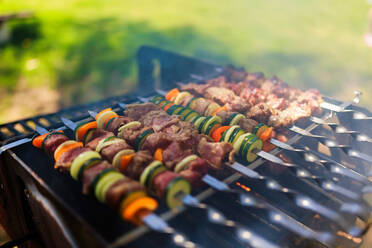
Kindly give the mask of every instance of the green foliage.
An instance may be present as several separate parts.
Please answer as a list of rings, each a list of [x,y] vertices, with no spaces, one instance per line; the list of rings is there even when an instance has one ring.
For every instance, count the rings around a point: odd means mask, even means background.
[[[47,0],[1,0],[0,13],[24,10],[32,10],[38,21],[27,28],[13,24],[9,26],[14,34],[12,44],[18,44],[0,48],[0,89],[9,91],[13,89],[19,80],[24,80],[28,86],[35,87],[42,85],[48,85],[58,90],[61,95],[61,106],[86,102],[109,96],[123,93],[134,87],[136,79],[135,52],[143,44],[152,45],[223,64],[230,63],[245,67],[250,71],[262,71],[269,76],[275,74],[289,83],[301,87],[316,87],[326,94],[336,94],[342,89],[347,89],[345,98],[351,98],[350,87],[359,88],[367,93],[371,90],[370,81],[372,77],[372,50],[363,43],[363,34],[366,29],[368,6],[364,1],[339,1],[269,0],[263,1],[241,0],[190,1],[172,0],[141,0],[133,1],[113,0],[109,1],[93,0]],[[38,65],[30,70],[30,60]],[[364,103],[372,103],[371,99]]]

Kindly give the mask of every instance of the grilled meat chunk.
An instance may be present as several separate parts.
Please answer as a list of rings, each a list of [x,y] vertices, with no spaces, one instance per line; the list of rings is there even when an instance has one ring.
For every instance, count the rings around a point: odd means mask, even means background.
[[[65,135],[63,134],[52,134],[54,135],[50,135],[44,142],[44,149],[49,155],[53,155],[58,146],[68,140],[70,139]]]
[[[129,145],[128,145],[123,139],[121,143],[116,143],[103,148],[100,152],[103,158],[111,163],[112,163],[114,158],[117,153],[123,150],[127,149],[131,149],[133,148]]]
[[[131,178],[135,180],[139,180],[140,176],[145,168],[153,161],[153,157],[149,151],[138,151],[134,156],[130,163],[124,172],[124,174]]]
[[[83,191],[84,194],[88,194],[90,191],[90,187],[92,182],[99,173],[106,169],[111,168],[112,168],[112,165],[105,161],[103,161],[101,162],[96,164],[89,168],[84,170],[83,173],[82,177]]]
[[[197,148],[199,156],[207,161],[208,164],[213,168],[219,170],[223,168],[223,163],[227,162],[231,163],[234,161],[233,158],[233,148],[232,144],[225,142],[209,142],[204,138],[202,138],[199,143]]]
[[[179,142],[173,141],[163,152],[163,162],[165,166],[171,170],[173,170],[177,163],[179,162],[184,158],[192,154],[193,154],[192,150],[186,147],[186,146]]]
[[[119,207],[120,201],[122,197],[130,193],[137,191],[145,191],[145,187],[138,182],[126,177],[116,182],[112,185],[109,188],[106,193],[105,198],[106,202],[111,208],[116,209]]]
[[[72,163],[77,156],[86,151],[88,151],[91,149],[84,147],[77,147],[63,153],[59,158],[57,162],[56,160],[55,168],[60,170],[63,171],[69,171],[70,167],[71,167]]]
[[[149,112],[154,110],[158,110],[157,106],[154,104],[149,102],[149,103],[136,104],[132,104],[126,105],[126,109],[124,112],[126,116],[134,120],[138,120],[144,115]]]

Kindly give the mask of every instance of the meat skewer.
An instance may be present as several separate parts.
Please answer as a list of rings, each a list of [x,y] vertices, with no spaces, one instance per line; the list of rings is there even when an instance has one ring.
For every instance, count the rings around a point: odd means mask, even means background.
[[[207,184],[217,190],[221,191],[230,191],[229,187],[225,184],[212,177],[208,175],[205,175],[202,180]],[[287,216],[286,219],[288,218],[289,222],[285,221],[285,223],[281,223],[281,225],[301,235],[304,235],[302,228],[298,229],[300,227],[296,224],[297,222],[291,218],[292,217]],[[267,185],[271,185],[271,190],[281,190],[281,189],[287,194],[293,194],[293,192],[289,191],[289,190],[282,187],[278,184],[268,178],[261,177],[260,175],[254,172],[255,174],[256,179],[261,181],[263,180],[269,182],[268,179],[271,182]],[[321,239],[322,235],[314,233],[310,235],[313,237],[318,237],[316,240]],[[91,116],[96,118],[98,114],[91,111],[90,112]],[[259,207],[262,208],[262,206],[259,206],[255,204],[249,204],[250,207],[254,207],[255,208]],[[186,196],[186,203],[184,200],[185,205],[190,205],[189,201]],[[106,128],[112,130],[112,125],[106,125]],[[271,220],[274,215],[270,214]],[[249,171],[250,170],[243,167],[244,169]],[[118,119],[121,118],[125,118],[119,116]],[[305,231],[306,234],[309,231]],[[326,235],[322,237],[327,237],[327,235]],[[97,122],[99,120],[97,117]],[[267,210],[268,210],[266,206],[265,208]],[[278,217],[278,215],[275,215],[276,216]],[[115,123],[114,126],[116,126]],[[274,221],[277,222],[279,221]]]
[[[283,165],[288,167],[296,173],[299,177],[306,178],[310,179],[317,184],[328,191],[334,191],[349,198],[356,200],[361,199],[362,196],[351,191],[335,185],[326,177],[319,177],[313,175],[309,172],[301,167],[294,164],[286,163],[280,159],[270,154],[261,152],[255,153],[269,161]],[[164,100],[165,104],[165,108],[170,105],[167,110],[168,114],[172,114],[177,111],[177,115],[179,113],[178,109],[181,109],[181,116],[186,120],[193,122],[197,125],[197,118],[201,119],[206,117],[200,117],[196,112],[192,110],[177,104],[171,105],[171,104],[167,105],[167,101]],[[228,136],[228,130],[235,128],[238,132],[230,132],[230,137],[233,137],[230,142],[233,142],[234,146],[236,146],[234,142],[238,143],[239,139],[237,136],[243,137],[243,131],[237,126],[231,126],[233,127],[225,126],[229,129],[224,129],[224,135]],[[216,119],[215,122],[217,127],[216,131],[210,131],[209,134],[213,133],[212,134],[212,138],[216,132],[224,126],[218,127],[219,120],[215,117],[208,117],[212,119],[210,120]],[[162,105],[162,98],[156,96],[152,101],[158,104],[158,105]],[[194,115],[192,120],[188,119],[188,117]],[[263,126],[258,129],[258,130],[262,129]],[[217,140],[215,139],[216,142],[219,138],[217,136]],[[232,136],[235,134],[235,138]],[[236,148],[235,151],[239,151]],[[209,124],[207,122],[205,125]],[[234,120],[235,118],[231,119]],[[186,114],[183,113],[186,112]]]
[[[264,133],[269,129],[266,125],[258,124],[253,121],[248,119],[241,114],[234,113],[230,114],[226,114],[226,111],[221,107],[215,103],[210,101],[213,110],[214,109],[215,114],[223,118],[224,122],[228,125],[232,125],[239,124],[242,129],[249,132],[255,132],[261,134],[259,138],[263,138]],[[185,106],[192,107],[196,105],[189,104],[196,98],[192,98],[193,96],[187,93],[182,96],[180,92],[175,88],[168,93],[169,95],[162,91],[157,91],[163,95],[167,95],[169,100],[177,98],[178,102]],[[354,171],[348,171],[345,166],[337,166],[337,168],[333,168],[336,166],[331,166],[331,168],[325,167],[333,173],[337,173],[362,182],[370,184],[370,181],[365,177]],[[303,153],[305,160],[309,157],[307,154],[312,152],[306,150],[295,148],[268,135],[266,135],[264,139],[265,141],[270,143],[285,150],[299,152]],[[322,138],[321,136],[317,136],[313,135],[307,131],[297,127],[293,125],[293,131],[301,133],[302,135],[314,137],[318,138]],[[197,110],[199,114],[203,115],[208,112],[212,112],[214,111],[207,111],[209,107],[205,110],[201,110],[195,107],[193,110]],[[354,151],[348,152],[353,156],[357,156],[361,153]],[[156,98],[155,96],[154,100],[157,99],[156,102],[162,101],[162,98]],[[361,155],[363,158],[369,158],[365,156]],[[215,108],[212,104],[216,104]],[[263,156],[267,154],[262,153]],[[141,100],[146,100],[142,98]]]
[[[233,169],[243,174],[244,175],[254,179],[260,181],[266,182],[266,185],[268,189],[272,190],[279,191],[288,195],[292,200],[294,195],[296,199],[297,197],[304,196],[296,191],[290,190],[281,186],[276,182],[270,178],[266,177],[264,177],[249,169],[237,163],[233,163],[235,164],[231,165]],[[316,212],[320,211],[322,215],[329,217],[326,212],[325,212],[321,210],[325,208],[318,209],[315,204],[310,204],[306,206],[307,209],[311,209]],[[296,205],[303,208],[305,206],[302,206],[300,202],[295,201]],[[96,113],[90,112],[92,116],[97,117]],[[145,114],[139,111],[138,115],[142,116]],[[98,122],[103,118],[98,117],[96,122]],[[149,107],[147,106],[143,106],[144,108]],[[108,112],[113,112],[110,110],[108,110]],[[108,120],[103,121],[107,123]],[[308,197],[305,199],[309,199]],[[109,115],[111,114],[106,114]],[[117,117],[120,118],[122,117]],[[310,201],[313,202],[315,201]]]
[[[103,190],[104,201],[112,207],[117,206],[120,202],[120,211],[123,218],[136,224],[144,223],[154,231],[173,234],[173,236],[180,235],[164,221],[153,212],[157,206],[156,201],[146,196],[142,186],[137,182],[125,177],[111,169],[109,163],[102,161],[97,153],[86,148],[82,147],[81,143],[75,141],[69,140],[67,136],[61,131],[53,131],[49,132],[40,126],[36,126],[36,132],[40,135],[33,140],[33,146],[43,149],[47,153],[54,156],[57,164],[66,166],[65,170],[69,172],[75,180],[84,180],[84,176],[91,178],[91,191],[95,191],[97,198],[102,202],[100,194]],[[106,169],[94,172],[95,168],[101,169],[106,166]],[[195,243],[185,240],[182,243],[188,242],[193,244]],[[92,158],[87,158],[88,155]]]
[[[235,222],[226,218],[219,212],[213,208],[201,203],[195,198],[190,195],[178,195],[178,197],[183,198],[182,202],[189,206],[206,210],[210,216],[214,216],[210,221],[214,223],[228,225],[226,226],[237,228],[238,232],[246,231],[242,226]],[[218,190],[230,191],[229,187],[225,184],[214,178],[212,176],[206,175],[203,180],[208,183],[212,187]],[[283,226],[287,225],[294,231],[298,233],[303,235],[304,233],[314,235],[312,232],[306,229],[299,232],[298,230],[299,226],[296,221],[293,220],[287,215],[285,223],[282,223]],[[80,127],[68,119],[62,118],[65,125],[76,133],[76,137],[80,137],[80,139],[90,134],[86,134],[90,131],[87,129],[85,135],[84,132],[79,134],[77,130]],[[273,210],[273,208],[259,206],[253,203],[250,207],[256,208],[259,207],[265,209],[265,210],[269,216],[273,216],[274,214],[282,216],[284,214]],[[266,241],[258,236],[256,236],[255,240],[262,243],[264,245]],[[89,122],[84,124],[85,125],[92,129],[96,129],[90,125],[93,122]],[[84,139],[88,146],[90,142],[96,143],[98,142],[91,141]],[[99,141],[96,147],[100,146],[100,144],[104,144],[105,142],[101,143]],[[120,152],[116,153],[119,154]]]

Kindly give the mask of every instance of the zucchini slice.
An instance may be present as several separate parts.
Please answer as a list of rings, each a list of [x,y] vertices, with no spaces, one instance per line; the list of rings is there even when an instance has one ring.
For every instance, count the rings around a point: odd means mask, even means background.
[[[168,207],[172,209],[182,205],[182,198],[180,197],[190,194],[191,190],[191,187],[189,182],[185,179],[181,177],[180,177],[173,179],[167,186],[165,196],[166,202]]]
[[[86,161],[85,161],[80,168],[77,175],[78,181],[82,181],[82,177],[84,170],[89,168],[94,165],[102,161],[102,159],[94,158],[91,159]]]
[[[178,173],[188,168],[188,165],[194,160],[198,158],[198,156],[194,154],[192,155],[190,155],[181,160],[175,167],[174,171],[177,173]]]
[[[97,119],[97,127],[100,128],[104,128],[105,126],[106,121],[110,118],[114,118],[114,116],[117,117],[117,114],[115,112],[111,111],[105,111],[107,112],[103,112]]]
[[[209,105],[205,111],[204,114],[206,116],[211,116],[214,111],[221,107],[220,105],[214,102],[210,104]]]
[[[173,104],[175,105],[173,105],[166,110],[166,112],[170,115],[172,115],[176,109],[177,109],[181,106],[179,105]]]
[[[191,95],[189,92],[184,91],[184,92],[179,93],[174,100],[175,104],[179,104],[187,97]]]
[[[90,185],[90,193],[94,194],[95,188],[97,184],[101,177],[110,172],[117,172],[112,168],[107,168],[102,171],[97,175],[96,176],[92,181]]]
[[[202,133],[203,129],[203,128],[205,125],[209,120],[210,119],[213,117],[206,117],[205,119],[201,121],[199,126],[198,127],[198,132],[201,133]]]
[[[212,122],[207,128],[205,134],[209,136],[210,135],[212,134],[215,129],[221,126],[221,124],[219,122],[215,121],[216,122]]]
[[[236,127],[229,138],[228,142],[232,144],[236,141],[238,137],[240,137],[243,133],[244,135],[244,131],[239,127],[237,129]]]
[[[232,144],[234,145],[233,146],[235,154],[239,154],[240,156],[240,149],[243,143],[246,142],[246,138],[252,134],[250,133],[246,133],[237,138],[236,142]]]
[[[148,135],[152,134],[153,133],[155,132],[151,129],[148,130],[144,132],[140,135],[137,138],[135,144],[135,148],[137,151],[141,149],[142,147],[143,142],[144,142]]]
[[[125,129],[130,128],[140,127],[142,125],[141,122],[137,121],[134,121],[130,122],[121,126],[118,130],[118,136],[121,137],[122,135],[122,133]]]
[[[244,158],[243,149],[244,151],[245,146],[247,143],[247,141],[256,137],[258,137],[253,134],[249,133],[248,132],[246,136],[244,136],[244,139],[243,139],[239,148],[239,156],[242,158]]]
[[[263,142],[257,137],[253,137],[247,141],[243,150],[243,154],[245,159],[249,162],[253,162],[257,157],[257,154],[253,152],[257,150],[261,150],[263,146]]]
[[[97,129],[95,128],[91,128],[93,129],[89,129],[85,134],[83,140],[83,144],[85,145],[91,141],[93,137],[94,131]]]
[[[229,124],[230,125],[238,125],[240,120],[247,118],[242,114],[240,113],[236,113],[238,114],[234,116],[231,120]]]
[[[87,161],[95,158],[97,159],[101,159],[101,158],[100,154],[94,151],[87,151],[78,155],[74,160],[70,168],[70,175],[76,180],[78,180],[78,173],[82,165]]]
[[[202,98],[197,98],[195,99],[191,101],[190,100],[190,104],[188,104],[188,107],[194,110],[197,105],[198,101],[203,100]],[[200,113],[198,114],[202,114],[204,113]]]
[[[183,121],[188,121],[196,116],[200,115],[195,111],[193,110],[191,111],[187,114],[185,115],[183,119],[185,120]]]
[[[108,173],[107,173],[101,177],[100,178],[97,183],[94,192],[97,199],[102,203],[106,202],[105,201],[105,194],[109,187],[119,180],[120,180],[126,177],[122,174],[116,171],[112,171]]]
[[[178,107],[174,110],[172,114],[175,115],[179,115],[182,110],[183,112],[184,108],[182,105],[177,105]]]
[[[195,128],[199,129],[199,127],[201,124],[207,117],[202,116],[200,117],[199,118],[195,120],[194,124]]]
[[[122,139],[116,137],[116,136],[113,136],[109,137],[100,141],[99,142],[96,148],[96,152],[100,153],[104,148],[113,144],[122,143],[127,143]]]
[[[158,104],[155,102],[157,102],[164,99],[164,97],[160,95],[157,95],[155,96],[149,101],[155,104]]]
[[[145,168],[140,177],[140,183],[146,187],[146,188],[150,188],[151,186],[152,179],[157,175],[167,170],[165,166],[159,161],[153,161],[152,163]]]
[[[224,132],[223,136],[224,136],[223,140],[221,141],[228,142],[229,142],[230,138],[235,130],[239,128],[239,126],[235,125],[233,126],[232,126]]]
[[[209,120],[202,126],[201,134],[202,133],[207,134],[206,132],[209,125],[215,122],[220,123],[221,123],[221,118],[218,116],[210,116],[206,118]]]
[[[186,108],[192,108],[193,109],[191,106],[192,102],[196,100],[197,99],[199,98],[194,97],[190,99],[189,102],[184,105]]]

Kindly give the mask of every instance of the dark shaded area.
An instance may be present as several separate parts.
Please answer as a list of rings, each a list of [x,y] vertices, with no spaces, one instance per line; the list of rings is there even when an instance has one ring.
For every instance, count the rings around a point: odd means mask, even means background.
[[[159,30],[146,22],[125,22],[114,19],[103,19],[96,21],[84,23],[76,25],[81,33],[72,46],[67,49],[65,59],[66,63],[61,70],[58,71],[58,87],[61,94],[61,102],[62,107],[91,101],[114,95],[122,94],[135,87],[136,77],[136,65],[135,56],[138,49],[142,44],[151,45],[177,52],[215,61],[227,62],[231,61],[228,49],[221,43],[199,33],[193,28],[188,26],[176,28]]]
[[[36,18],[32,18],[30,19],[14,21],[13,21],[11,25],[10,38],[9,42],[11,45],[18,46],[27,46],[31,41],[35,41],[40,38],[42,37],[41,28],[41,22]]]

